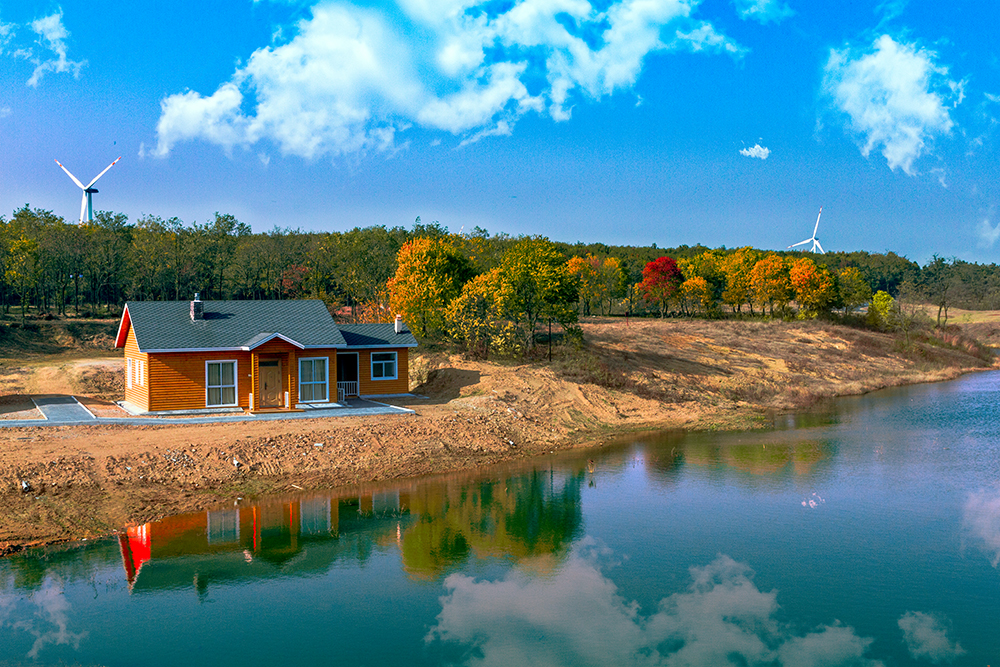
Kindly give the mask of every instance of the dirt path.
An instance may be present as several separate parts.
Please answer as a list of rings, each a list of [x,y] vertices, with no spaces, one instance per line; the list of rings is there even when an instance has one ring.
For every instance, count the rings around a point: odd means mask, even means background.
[[[39,543],[101,535],[172,513],[208,507],[224,499],[290,490],[331,487],[473,468],[562,448],[585,446],[629,430],[669,427],[725,429],[763,427],[768,411],[797,409],[825,398],[909,383],[946,379],[985,364],[961,345],[914,346],[903,356],[891,335],[813,323],[597,320],[583,323],[588,345],[583,351],[562,352],[552,364],[496,364],[440,355],[414,358],[410,374],[423,382],[414,391],[424,396],[394,402],[415,409],[417,414],[209,425],[34,427],[0,429],[0,553]],[[122,383],[120,360],[76,359],[21,367],[8,361],[0,369],[0,411],[19,404],[27,393],[75,393],[99,411]]]

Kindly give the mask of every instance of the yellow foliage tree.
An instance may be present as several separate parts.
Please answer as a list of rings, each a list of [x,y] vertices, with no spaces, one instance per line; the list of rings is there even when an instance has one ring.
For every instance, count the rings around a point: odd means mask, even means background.
[[[738,249],[724,257],[720,263],[720,267],[725,277],[725,288],[722,293],[722,300],[735,312],[739,313],[744,304],[748,304],[753,316],[753,304],[751,282],[751,273],[755,265],[762,258],[762,253],[754,248],[747,246]]]
[[[413,239],[402,246],[397,256],[397,272],[387,283],[390,305],[394,312],[402,314],[407,321],[413,323],[422,336],[444,327],[444,312],[449,302],[460,294],[463,285],[475,275],[471,263],[446,237]]]
[[[697,309],[699,309],[708,314],[715,304],[713,292],[709,283],[703,276],[695,276],[684,281],[680,288],[680,294],[686,310],[690,313]]]
[[[792,295],[792,289],[789,276],[789,267],[785,260],[776,254],[769,253],[755,264],[750,273],[750,288],[751,298],[761,304],[768,304],[770,316],[774,314],[775,306],[782,310],[786,307]]]

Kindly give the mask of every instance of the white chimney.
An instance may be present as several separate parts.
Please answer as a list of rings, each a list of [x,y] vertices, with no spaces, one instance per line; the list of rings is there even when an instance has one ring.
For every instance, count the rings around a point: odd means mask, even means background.
[[[397,314],[395,318],[395,332],[397,335],[402,333],[404,330],[402,318],[401,314]]]
[[[190,302],[190,316],[193,321],[198,320],[204,320],[204,303],[200,300],[198,292],[196,293],[193,301]]]

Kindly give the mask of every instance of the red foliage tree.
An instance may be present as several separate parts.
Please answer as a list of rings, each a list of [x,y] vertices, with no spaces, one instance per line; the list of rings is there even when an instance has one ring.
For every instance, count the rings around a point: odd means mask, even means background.
[[[643,270],[643,280],[639,286],[643,293],[646,300],[658,305],[662,318],[670,300],[674,298],[680,286],[684,280],[682,273],[674,259],[665,256],[648,263]]]

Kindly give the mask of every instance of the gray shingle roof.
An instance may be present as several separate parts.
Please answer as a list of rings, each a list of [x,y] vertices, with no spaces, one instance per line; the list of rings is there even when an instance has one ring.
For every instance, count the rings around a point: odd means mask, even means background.
[[[377,347],[418,347],[418,342],[405,324],[402,333],[396,334],[393,323],[366,323],[364,324],[342,324],[338,325],[347,345],[352,348]]]
[[[291,300],[287,301],[204,301],[204,320],[191,320],[189,301],[140,301],[126,303],[131,324],[141,351],[236,349],[255,346],[277,335],[306,347],[346,347],[346,342],[323,302],[316,300]]]

